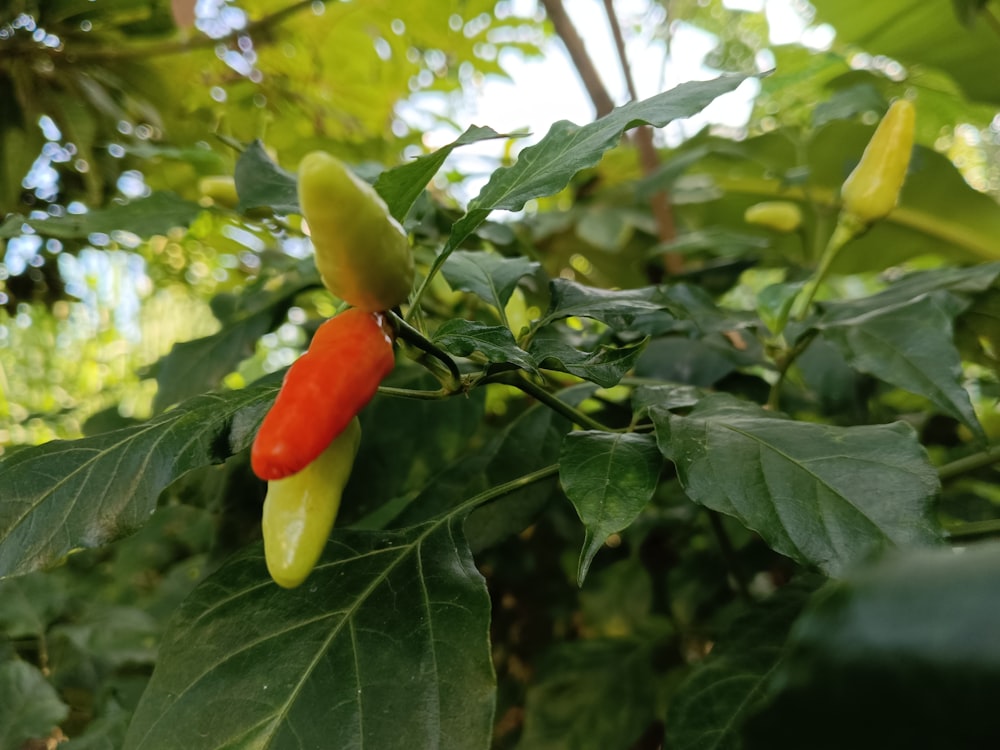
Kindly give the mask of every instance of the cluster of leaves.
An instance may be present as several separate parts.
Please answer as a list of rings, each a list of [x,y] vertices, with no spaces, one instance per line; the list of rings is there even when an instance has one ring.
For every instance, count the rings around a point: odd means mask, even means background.
[[[499,134],[472,127],[447,147],[380,174],[374,185],[415,239],[422,280],[397,324],[400,346],[397,369],[361,417],[364,437],[338,523],[320,564],[301,588],[284,591],[267,578],[257,524],[264,487],[248,471],[246,451],[279,386],[276,374],[237,389],[220,388],[257,341],[298,309],[308,330],[322,314],[310,259],[269,264],[247,288],[214,299],[220,332],[177,345],[157,366],[156,417],[88,437],[10,450],[0,460],[0,578],[0,629],[0,748],[62,728],[75,748],[353,747],[532,748],[993,746],[1000,736],[987,705],[999,682],[997,545],[958,546],[974,535],[995,533],[1000,274],[1000,206],[968,185],[946,158],[917,147],[900,208],[845,249],[821,300],[799,319],[788,315],[838,210],[837,188],[872,131],[852,121],[871,91],[833,92],[825,119],[737,142],[702,136],[669,154],[658,174],[622,179],[616,147],[629,128],[690,117],[744,80],[734,76],[679,87],[581,126],[562,121],[490,180],[463,213],[434,203],[423,190],[453,150]],[[259,142],[248,145],[234,168],[240,213],[255,231],[294,232],[295,176],[278,167]],[[156,196],[81,218],[30,219],[41,236],[160,217],[165,224],[190,222],[195,214],[170,214],[173,198]],[[798,236],[750,230],[740,219],[747,204],[774,195],[800,202],[807,218]],[[670,190],[682,232],[668,247],[656,241],[641,205],[664,187]],[[488,222],[493,210],[514,211],[570,188],[571,204],[509,225]],[[664,284],[650,284],[664,251],[684,253],[689,272]],[[800,75],[769,78],[772,95]]]

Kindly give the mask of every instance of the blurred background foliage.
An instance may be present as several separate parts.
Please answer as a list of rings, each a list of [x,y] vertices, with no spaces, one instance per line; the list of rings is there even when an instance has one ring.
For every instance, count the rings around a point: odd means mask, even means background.
[[[367,1],[211,0],[137,3],[120,0],[12,0],[0,8],[0,451],[103,431],[147,417],[212,384],[234,389],[285,367],[298,355],[316,318],[332,314],[335,302],[309,277],[309,247],[293,216],[239,211],[231,179],[242,148],[259,138],[277,163],[289,172],[314,147],[334,151],[369,177],[454,139],[467,125],[464,106],[506,73],[501,60],[563,54],[541,3],[486,0]],[[915,96],[919,113],[915,166],[897,211],[850,247],[837,262],[844,296],[868,294],[885,284],[878,272],[897,263],[909,269],[1000,258],[1000,89],[987,63],[1000,53],[995,4],[970,0],[812,1],[639,0],[616,3],[626,39],[656,50],[663,64],[694,54],[688,75],[773,71],[731,108],[746,115],[691,122],[656,135],[659,163],[650,169],[629,140],[558,195],[532,203],[517,224],[486,223],[472,243],[532,256],[552,275],[602,287],[635,287],[664,279],[664,253],[682,257],[681,277],[743,309],[753,309],[765,285],[802,279],[819,252],[804,241],[837,217],[839,188],[892,97]],[[500,676],[497,745],[544,746],[543,728],[559,718],[523,715],[524,688],[551,633],[619,639],[611,649],[547,654],[533,703],[558,713],[568,673],[591,686],[590,675],[642,667],[650,655],[629,653],[629,636],[678,628],[693,655],[706,651],[702,617],[728,595],[708,524],[674,497],[660,497],[650,516],[627,531],[585,595],[524,585],[572,578],[578,534],[566,506],[523,537],[482,554],[482,567],[491,578]],[[72,556],[54,574],[35,574],[0,585],[0,599],[17,603],[0,622],[17,649],[49,648],[34,661],[60,665],[50,680],[74,706],[68,729],[90,726],[93,735],[119,739],[151,665],[162,618],[238,540],[214,539],[204,496],[247,473],[227,463],[178,483],[145,530],[109,548]],[[926,401],[859,376],[834,352],[817,348],[801,362],[801,382],[792,382],[789,409],[829,423],[864,412],[913,420],[937,457],[969,440],[954,420],[923,419]],[[966,312],[969,389],[987,434],[1000,435],[998,301],[995,294]],[[452,161],[406,219],[425,269],[474,184],[480,162]],[[700,339],[683,350],[651,346],[646,356],[678,363],[732,385],[760,364],[759,352],[709,347]],[[806,230],[784,236],[745,224],[745,207],[772,197],[792,200],[806,208]],[[969,519],[995,516],[996,488],[971,480],[951,488],[954,513]],[[456,296],[442,279],[433,286],[425,308],[441,317],[493,318],[472,295]],[[528,278],[505,310],[513,326],[539,316],[545,292]],[[374,465],[399,449],[389,415],[375,413],[386,437],[360,458]],[[675,228],[666,234],[649,208],[650,196],[665,188],[670,195]],[[514,417],[520,407],[491,387],[482,413]],[[508,159],[529,139],[504,139],[488,170]],[[730,531],[747,555],[764,553],[735,525]],[[670,573],[661,581],[634,572],[649,561]],[[795,35],[782,34],[789,13],[798,18]],[[664,89],[683,72],[657,72]],[[603,394],[598,407],[614,413],[614,395]],[[659,614],[669,586],[672,621]],[[646,715],[622,719],[639,728],[650,723]],[[600,70],[609,85],[620,71]],[[831,403],[809,401],[819,389]]]

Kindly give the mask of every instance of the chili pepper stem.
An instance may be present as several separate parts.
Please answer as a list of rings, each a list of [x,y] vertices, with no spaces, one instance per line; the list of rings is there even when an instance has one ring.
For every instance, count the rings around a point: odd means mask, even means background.
[[[817,268],[807,284],[800,292],[793,305],[790,317],[796,320],[803,320],[820,286],[826,278],[832,264],[842,247],[864,231],[864,227],[847,214],[841,214],[836,226],[826,245]]]
[[[390,311],[386,314],[392,321],[399,338],[403,340],[440,361],[447,369],[452,381],[448,386],[455,390],[460,390],[462,386],[461,374],[455,361],[444,351],[430,341],[425,336],[394,312]]]

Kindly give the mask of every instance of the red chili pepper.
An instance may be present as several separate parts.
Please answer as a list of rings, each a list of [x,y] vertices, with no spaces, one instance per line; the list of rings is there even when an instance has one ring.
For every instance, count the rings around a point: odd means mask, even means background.
[[[254,473],[263,480],[278,480],[299,472],[319,456],[348,425],[352,419],[374,396],[380,382],[393,370],[394,360],[391,337],[384,331],[382,315],[351,308],[328,320],[318,328],[308,350],[289,369],[275,402],[260,427],[251,451],[251,462]]]

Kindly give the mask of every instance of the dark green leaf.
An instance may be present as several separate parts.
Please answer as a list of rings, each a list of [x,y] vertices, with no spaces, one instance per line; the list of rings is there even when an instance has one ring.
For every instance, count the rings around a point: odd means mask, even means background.
[[[582,641],[560,644],[547,655],[534,682],[528,689],[520,750],[604,750],[629,747],[655,718],[655,677],[649,643],[630,639]]]
[[[63,579],[39,572],[34,574],[0,581],[0,601],[3,605],[0,609],[0,631],[8,638],[20,638],[32,636],[42,636],[54,620],[63,613],[68,598]]]
[[[385,201],[393,217],[401,223],[416,199],[455,148],[486,140],[517,137],[512,135],[498,133],[491,128],[472,125],[452,143],[438,149],[432,153],[419,157],[408,163],[383,172],[379,176],[374,185],[376,190]]]
[[[346,487],[338,521],[340,525],[350,524],[368,516],[390,500],[409,500],[422,491],[431,479],[466,451],[476,432],[482,426],[486,388],[474,389],[467,397],[429,400],[401,398],[379,394],[359,415],[364,436],[355,462],[351,480]],[[391,386],[421,390],[433,389],[439,384],[421,367],[398,366],[384,383]]]
[[[1000,275],[1000,261],[962,268],[951,267],[910,274],[876,295],[848,301],[824,303],[822,315],[814,325],[824,328],[834,325],[852,325],[860,323],[868,316],[906,307],[921,298],[937,291],[948,291],[956,293],[979,293],[991,287]]]
[[[723,348],[719,343],[711,344],[706,340],[673,336],[652,339],[636,363],[636,376],[706,387],[711,386],[735,370],[739,364],[727,349]]]
[[[175,194],[167,192],[154,192],[150,197],[134,200],[125,204],[81,214],[41,219],[30,219],[16,214],[9,216],[0,227],[0,238],[9,238],[23,234],[25,224],[42,236],[64,239],[86,239],[95,234],[106,234],[114,241],[116,233],[123,232],[131,233],[143,238],[158,234],[165,234],[177,227],[187,227],[203,209],[196,203],[182,199]]]
[[[838,346],[851,366],[907,391],[924,396],[945,413],[964,423],[977,435],[984,436],[967,391],[962,384],[963,375],[961,358],[954,343],[953,318],[966,305],[947,292],[934,292],[905,306],[891,309],[887,312],[835,323],[823,329],[823,336]]]
[[[538,470],[557,462],[562,439],[571,427],[570,423],[545,406],[538,404],[528,409],[514,420],[498,435],[479,451],[462,457],[429,480],[418,494],[407,504],[395,523],[399,525],[418,524],[445,512],[472,495],[517,478],[526,472]],[[465,531],[474,552],[484,549],[525,528],[544,506],[552,492],[555,481],[544,481],[531,484],[474,510],[466,523]]]
[[[648,340],[644,339],[635,343],[620,347],[600,345],[593,351],[582,351],[575,348],[565,340],[559,330],[547,328],[539,332],[532,340],[528,352],[541,367],[565,371],[595,383],[603,387],[613,387],[634,367]]]
[[[55,689],[37,668],[23,661],[13,660],[0,664],[0,748],[18,750],[26,740],[46,738],[51,732],[69,713],[69,707],[63,703]]]
[[[464,749],[489,747],[495,687],[489,644],[489,597],[459,529],[465,514],[460,513],[398,532],[336,531],[320,563],[302,588],[284,591],[268,579],[259,545],[229,561],[193,593],[178,612],[161,646],[160,661],[133,719],[125,745],[128,750],[264,747],[281,749],[370,747],[385,750],[421,747]]]
[[[932,512],[932,502],[939,489],[939,479],[911,428],[904,424],[840,427],[791,421],[722,393],[705,398],[687,417],[676,416],[661,408],[650,409],[661,451],[675,463],[682,486],[693,501],[734,517],[759,534],[774,550],[835,576],[888,547],[934,544],[940,537]]]
[[[582,585],[594,557],[609,536],[628,527],[651,499],[659,478],[662,462],[654,436],[646,434],[580,431],[569,433],[564,440],[560,456],[560,479],[564,492],[576,509],[585,527],[585,539],[578,563],[577,582]]]
[[[655,287],[627,290],[609,290],[586,286],[566,279],[555,279],[550,282],[550,298],[549,309],[536,326],[540,328],[560,319],[570,317],[585,317],[600,321],[617,330],[628,328],[637,315],[663,310],[665,306],[660,288]]]
[[[146,423],[73,441],[56,441],[17,451],[0,460],[0,487],[5,488],[0,499],[0,576],[20,574],[51,565],[73,549],[96,547],[132,532],[144,523],[155,508],[159,493],[178,477],[195,468],[221,462],[250,445],[258,425],[276,394],[277,388],[264,386],[234,392],[205,395],[191,400]]]
[[[456,318],[447,322],[438,328],[433,337],[434,342],[452,354],[464,357],[478,351],[494,363],[509,363],[526,370],[536,373],[537,369],[530,355],[518,346],[510,330],[503,326],[490,326],[484,323]]]
[[[682,682],[672,700],[667,714],[666,733],[670,748],[677,750],[737,750],[742,747],[740,732],[743,722],[762,701],[769,679],[779,664],[783,654],[782,648],[789,628],[805,603],[806,593],[804,587],[790,584],[765,601],[755,604],[740,615],[714,643],[711,653]]]
[[[449,283],[454,289],[473,293],[502,312],[521,278],[536,271],[540,265],[523,257],[507,258],[492,253],[480,251],[459,251],[452,254],[441,270]]]
[[[296,176],[277,165],[266,152],[261,140],[254,140],[241,155],[235,166],[234,177],[239,201],[238,210],[244,212],[258,208],[268,208],[279,214],[293,214],[299,212]]]
[[[821,590],[791,632],[788,655],[774,678],[768,707],[748,725],[748,747],[774,750],[801,748],[804,735],[815,750],[853,749],[876,750],[892,747],[990,748],[1000,746],[1000,728],[995,717],[995,699],[1000,686],[1000,544],[992,543],[960,550],[922,550],[894,556]]]
[[[703,333],[734,331],[758,324],[757,318],[751,313],[720,308],[707,292],[695,285],[681,283],[671,285],[664,290],[664,306],[680,319],[690,320],[699,331]]]
[[[687,385],[672,385],[641,386],[633,391],[632,400],[633,409],[637,411],[656,406],[673,411],[694,406],[708,394],[705,390]]]
[[[596,165],[605,153],[616,145],[625,130],[643,123],[661,127],[676,119],[692,116],[699,112],[716,98],[735,89],[747,77],[743,76],[726,76],[715,80],[685,83],[648,99],[623,105],[602,118],[581,127],[567,120],[555,123],[539,143],[523,150],[514,166],[498,169],[477,197],[470,202],[467,214],[456,222],[441,257],[446,256],[459,246],[493,210],[520,210],[528,200],[557,193],[565,187],[578,171]]]

